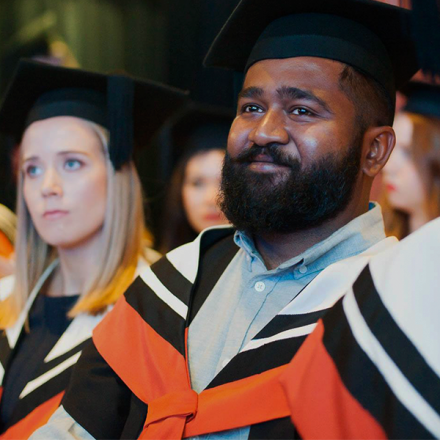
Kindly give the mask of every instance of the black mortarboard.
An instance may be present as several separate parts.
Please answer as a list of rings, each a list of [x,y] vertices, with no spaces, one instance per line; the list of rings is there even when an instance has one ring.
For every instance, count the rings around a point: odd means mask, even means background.
[[[226,149],[228,134],[232,123],[235,116],[233,110],[226,107],[204,104],[191,101],[178,112],[173,115],[164,125],[157,140],[160,145],[159,151],[161,157],[160,162],[163,163],[163,175],[168,178],[173,168],[182,156],[186,154],[192,154],[196,151],[202,150],[221,149]]]
[[[170,122],[171,126],[171,141],[180,151],[187,151],[193,149],[201,149],[208,148],[219,149],[221,148],[226,149],[226,145],[230,127],[234,118],[234,114],[232,110],[227,108],[191,102],[187,106],[174,116]]]
[[[205,60],[207,66],[230,68],[239,71],[245,71],[255,62],[265,59],[278,59],[305,56],[311,56],[335,60],[352,66],[372,77],[386,89],[393,103],[395,98],[395,89],[410,79],[417,70],[417,62],[416,53],[411,36],[410,11],[371,0],[241,0],[215,40]]]
[[[418,114],[425,116],[439,118],[440,120],[440,85],[436,85],[420,82],[411,82],[401,91],[408,97],[408,101],[402,111]]]
[[[35,121],[57,116],[73,116],[89,120],[107,128],[110,133],[109,155],[114,167],[118,169],[131,158],[134,145],[146,146],[153,135],[166,119],[186,102],[186,94],[179,90],[155,82],[138,79],[125,75],[108,75],[76,69],[54,66],[32,61],[22,60],[19,64],[0,108],[0,131],[14,135],[19,141],[25,128]]]

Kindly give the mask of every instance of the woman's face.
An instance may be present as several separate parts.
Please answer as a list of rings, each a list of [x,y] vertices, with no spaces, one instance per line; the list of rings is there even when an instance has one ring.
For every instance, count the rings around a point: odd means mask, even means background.
[[[183,206],[189,223],[194,230],[198,233],[208,227],[228,223],[216,203],[216,201],[219,190],[221,178],[221,170],[224,156],[224,152],[219,150],[214,150],[208,152],[197,154],[190,159],[186,167],[182,191]]]
[[[417,169],[413,159],[412,148],[413,124],[408,115],[403,112],[397,115],[394,125],[394,129],[396,133],[396,145],[383,171],[384,175],[384,182],[389,202],[393,208],[412,214],[418,210],[423,209],[426,201],[426,191],[421,177]]]
[[[24,199],[35,226],[42,239],[51,245],[60,248],[74,248],[86,243],[100,233],[104,222],[107,192],[107,172],[106,159],[101,142],[97,134],[87,122],[75,117],[61,116],[34,122],[25,131],[21,146],[21,163],[24,180]]]

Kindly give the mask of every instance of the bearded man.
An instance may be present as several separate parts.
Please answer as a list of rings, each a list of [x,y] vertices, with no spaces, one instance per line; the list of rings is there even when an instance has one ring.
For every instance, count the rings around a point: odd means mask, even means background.
[[[221,208],[234,226],[206,230],[195,242],[178,248],[143,273],[94,333],[94,344],[84,350],[61,408],[33,438],[170,438],[193,437],[209,434],[209,439],[292,438],[296,435],[283,394],[275,380],[322,316],[349,288],[372,256],[394,245],[395,239],[385,237],[380,206],[368,203],[372,181],[386,163],[396,141],[392,127],[396,86],[409,79],[416,69],[412,44],[408,35],[409,11],[368,0],[309,0],[302,2],[287,0],[242,0],[214,43],[205,63],[245,71],[244,84],[238,97],[237,114],[230,131],[222,180]],[[280,396],[267,404],[265,395]]]

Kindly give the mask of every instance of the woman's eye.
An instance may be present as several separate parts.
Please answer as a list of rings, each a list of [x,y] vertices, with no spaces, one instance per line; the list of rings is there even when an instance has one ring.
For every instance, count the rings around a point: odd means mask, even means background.
[[[191,180],[190,185],[194,187],[199,188],[203,187],[205,183],[204,182],[202,179],[197,179],[192,181]]]
[[[400,151],[402,151],[402,155],[407,159],[412,159],[412,152],[410,148],[404,148]]]
[[[313,113],[305,108],[297,107],[292,110],[292,114],[302,116],[309,116],[313,115]]]
[[[75,159],[68,159],[65,161],[64,168],[69,171],[73,171],[78,169],[80,168],[82,164],[79,160]]]
[[[30,177],[36,177],[40,175],[41,175],[42,171],[41,167],[39,167],[35,165],[28,165],[25,169],[25,173]]]
[[[256,105],[248,104],[250,105],[246,105],[242,107],[244,108],[242,109],[244,113],[251,113],[262,112],[262,109]]]

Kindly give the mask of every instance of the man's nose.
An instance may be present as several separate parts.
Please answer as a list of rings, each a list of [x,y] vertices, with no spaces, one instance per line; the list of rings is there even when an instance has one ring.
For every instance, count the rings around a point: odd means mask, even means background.
[[[270,144],[282,144],[284,145],[288,143],[290,138],[286,125],[286,120],[282,110],[269,110],[258,122],[254,129],[250,132],[249,139],[252,142],[257,145],[264,146]]]
[[[56,170],[52,168],[48,168],[45,172],[42,184],[42,193],[43,197],[58,196],[62,195],[62,187],[61,180]]]

